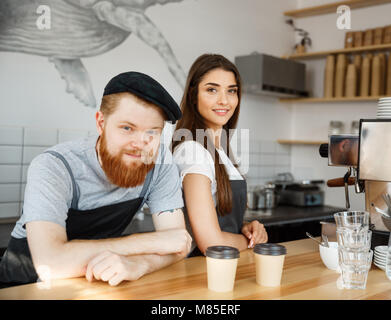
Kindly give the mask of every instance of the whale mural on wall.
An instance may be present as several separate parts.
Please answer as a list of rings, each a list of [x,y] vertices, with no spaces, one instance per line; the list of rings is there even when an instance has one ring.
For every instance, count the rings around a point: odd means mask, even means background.
[[[43,4],[42,0],[0,0],[0,51],[18,52],[48,57],[50,62],[54,63],[61,76],[66,82],[66,91],[72,94],[86,106],[96,108],[96,102],[88,72],[82,64],[81,58],[96,56],[104,53],[120,45],[132,33],[159,53],[169,70],[180,86],[184,87],[186,77],[169,44],[157,27],[145,14],[145,10],[149,7],[158,4],[162,5],[172,2],[180,2],[184,0],[46,0],[44,4],[50,8],[50,29],[41,30],[37,26],[37,8]]]

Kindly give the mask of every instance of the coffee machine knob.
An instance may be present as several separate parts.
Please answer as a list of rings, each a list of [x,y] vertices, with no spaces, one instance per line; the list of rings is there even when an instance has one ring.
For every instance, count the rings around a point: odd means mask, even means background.
[[[319,152],[320,156],[324,158],[328,158],[328,143],[323,143],[325,144],[321,144],[319,148]]]

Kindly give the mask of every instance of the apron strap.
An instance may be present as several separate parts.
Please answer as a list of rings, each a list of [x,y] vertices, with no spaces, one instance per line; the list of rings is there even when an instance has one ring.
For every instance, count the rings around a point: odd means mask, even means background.
[[[138,211],[141,210],[146,201],[145,195],[148,190],[152,180],[153,175],[156,165],[155,163],[155,166],[148,172],[146,177],[144,183],[142,190],[139,197],[143,199],[141,204],[138,210]]]
[[[71,169],[68,163],[64,157],[59,153],[51,150],[49,150],[44,153],[48,153],[54,156],[60,160],[62,161],[70,175],[72,183],[73,192],[73,196],[72,200],[71,207],[72,208],[77,210],[78,206],[79,192],[79,190],[77,186]]]

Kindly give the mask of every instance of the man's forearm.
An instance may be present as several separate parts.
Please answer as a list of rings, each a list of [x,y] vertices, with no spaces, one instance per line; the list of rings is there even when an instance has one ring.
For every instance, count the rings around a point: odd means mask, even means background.
[[[45,258],[39,260],[34,263],[38,274],[41,278],[41,270],[50,270],[50,278],[70,278],[84,276],[86,267],[89,261],[97,255],[105,251],[109,251],[124,256],[150,254],[170,254],[174,252],[180,252],[180,246],[174,246],[163,245],[167,242],[167,238],[174,238],[170,241],[177,239],[177,234],[180,230],[172,230],[170,231],[143,233],[117,238],[94,240],[75,240],[69,241],[57,246],[57,249],[52,252],[47,254]]]
[[[148,267],[147,271],[145,274],[151,273],[155,271],[159,270],[176,262],[181,260],[185,257],[184,256],[179,254],[171,254],[167,255],[163,255],[165,256],[157,255],[146,255],[140,256],[144,258],[147,263]]]
[[[159,249],[159,238],[161,241],[160,233],[154,232],[150,232],[146,233],[139,233],[121,237],[95,240],[72,240],[67,242],[65,246],[68,246],[69,250],[77,250],[77,247],[80,247],[83,251],[88,249],[92,250],[95,254],[102,251],[110,251],[122,255],[153,254],[158,253]]]

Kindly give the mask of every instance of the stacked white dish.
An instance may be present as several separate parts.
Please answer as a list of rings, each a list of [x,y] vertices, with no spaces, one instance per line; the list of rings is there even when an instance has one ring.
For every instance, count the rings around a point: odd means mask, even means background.
[[[382,119],[391,118],[391,97],[383,97],[378,100],[377,117],[378,119]]]
[[[375,265],[376,266],[385,271],[386,269],[386,262],[388,246],[376,246],[374,249],[374,257],[373,261]]]

